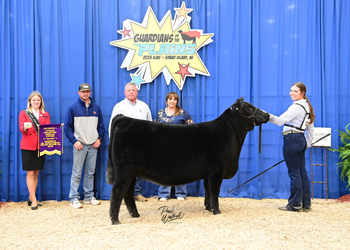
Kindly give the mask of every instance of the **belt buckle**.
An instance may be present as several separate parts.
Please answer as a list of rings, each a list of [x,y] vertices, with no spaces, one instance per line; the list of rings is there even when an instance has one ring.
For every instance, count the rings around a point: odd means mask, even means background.
[[[293,130],[289,130],[281,133],[283,134],[281,135],[285,136],[294,132],[291,131]]]

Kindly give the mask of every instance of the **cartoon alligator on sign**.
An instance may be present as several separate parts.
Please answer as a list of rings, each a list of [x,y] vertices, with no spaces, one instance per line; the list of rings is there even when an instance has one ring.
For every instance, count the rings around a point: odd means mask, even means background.
[[[183,39],[185,45],[186,41],[192,41],[192,44],[195,44],[196,42],[196,37],[199,38],[200,38],[200,34],[202,34],[198,31],[186,31],[188,32],[180,30],[178,31],[181,35],[182,40]]]

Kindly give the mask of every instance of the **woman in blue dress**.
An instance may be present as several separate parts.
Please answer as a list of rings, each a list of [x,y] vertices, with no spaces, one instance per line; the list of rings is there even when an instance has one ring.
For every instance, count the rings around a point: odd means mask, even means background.
[[[179,95],[175,92],[169,92],[166,97],[166,108],[159,110],[156,117],[155,122],[169,123],[174,124],[192,124],[194,123],[189,113],[184,110],[178,106],[179,100]],[[171,194],[171,186],[159,186],[158,192],[158,196],[160,201],[166,201],[170,198]],[[180,185],[175,187],[175,195],[178,200],[184,200],[187,195],[187,190],[186,185]]]

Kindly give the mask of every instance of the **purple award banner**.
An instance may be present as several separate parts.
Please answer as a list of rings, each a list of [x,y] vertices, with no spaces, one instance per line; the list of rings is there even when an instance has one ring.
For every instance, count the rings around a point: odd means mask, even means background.
[[[61,124],[46,124],[44,125],[40,125],[39,128],[39,134],[40,156],[47,154],[47,155],[51,155],[56,154],[61,155],[62,151],[62,135]]]

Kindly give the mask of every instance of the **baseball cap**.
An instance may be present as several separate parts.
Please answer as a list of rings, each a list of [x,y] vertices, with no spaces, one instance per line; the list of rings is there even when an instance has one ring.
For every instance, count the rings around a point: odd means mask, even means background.
[[[91,91],[91,88],[89,84],[85,83],[81,84],[79,87],[79,91]]]

